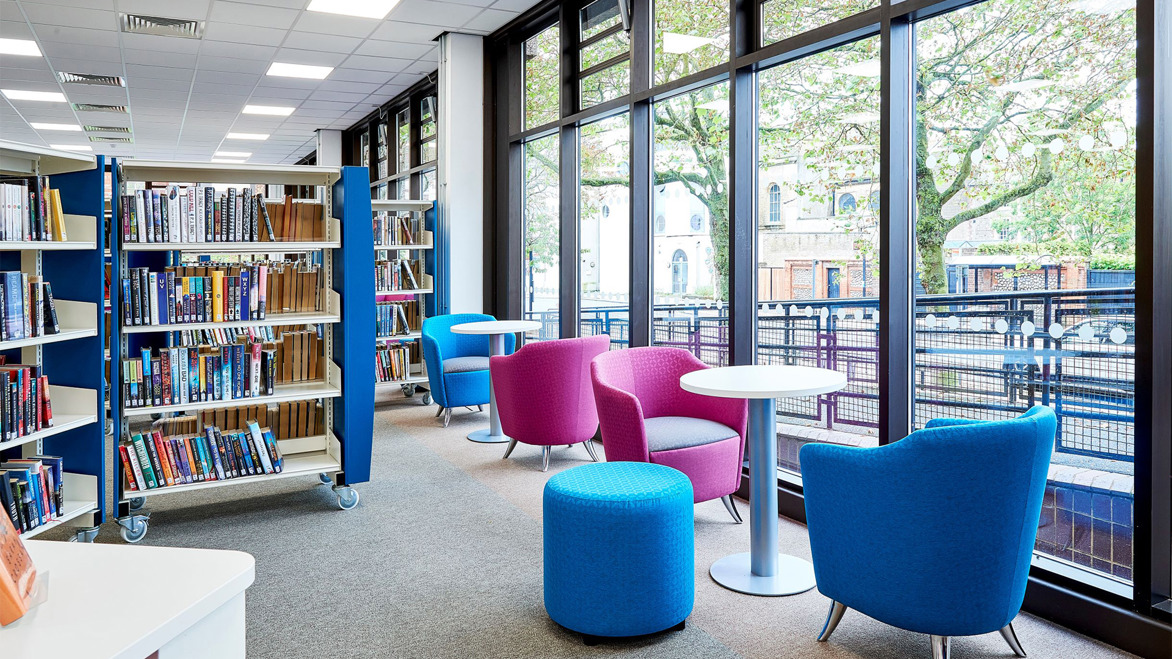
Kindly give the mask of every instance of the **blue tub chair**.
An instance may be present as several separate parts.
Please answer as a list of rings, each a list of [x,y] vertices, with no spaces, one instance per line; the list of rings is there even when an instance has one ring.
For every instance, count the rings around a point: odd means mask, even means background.
[[[1016,419],[987,422],[938,418],[902,440],[885,446],[864,449],[809,443],[800,452],[809,535],[818,590],[833,601],[819,640],[826,642],[848,608],[899,628],[930,635],[933,659],[949,659],[949,637],[1000,632],[1017,656],[1025,656],[1011,625],[1023,601],[1056,430],[1056,416],[1049,407],[1035,407]]]
[[[489,336],[456,334],[450,330],[452,326],[464,323],[496,320],[493,316],[485,314],[466,313],[437,316],[425,319],[421,328],[423,356],[425,361],[432,399],[439,407],[435,416],[444,415],[443,426],[448,427],[453,407],[481,406],[489,403],[490,393],[489,359],[490,353]],[[514,335],[507,335],[505,339],[506,354],[511,354],[514,350],[516,340]]]

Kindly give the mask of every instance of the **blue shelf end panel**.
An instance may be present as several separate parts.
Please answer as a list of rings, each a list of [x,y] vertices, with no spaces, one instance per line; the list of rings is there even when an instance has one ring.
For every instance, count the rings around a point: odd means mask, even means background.
[[[333,250],[333,289],[340,294],[341,306],[341,322],[333,325],[334,361],[341,371],[342,396],[333,399],[333,430],[342,445],[342,466],[344,483],[351,484],[369,481],[371,465],[375,371],[374,366],[375,332],[373,223],[368,169],[364,167],[343,167],[341,177],[333,188],[333,216],[341,221],[341,249]]]

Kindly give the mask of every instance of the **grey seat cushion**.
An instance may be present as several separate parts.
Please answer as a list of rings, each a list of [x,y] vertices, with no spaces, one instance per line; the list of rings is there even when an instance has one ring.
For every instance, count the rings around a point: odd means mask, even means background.
[[[675,416],[645,418],[644,425],[649,451],[656,452],[704,445],[738,436],[737,432],[725,425],[705,419]]]
[[[489,357],[485,356],[467,356],[465,357],[460,357],[445,359],[443,363],[443,369],[444,373],[460,373],[489,370]]]

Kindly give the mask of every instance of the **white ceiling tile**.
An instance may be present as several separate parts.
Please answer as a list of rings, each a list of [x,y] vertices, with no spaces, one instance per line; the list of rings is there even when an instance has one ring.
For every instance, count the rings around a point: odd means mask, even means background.
[[[286,30],[209,21],[205,30],[205,39],[230,42],[235,42],[268,46],[279,46],[285,38]]]
[[[251,59],[269,61],[278,49],[273,46],[249,44],[234,42],[204,40],[203,45],[200,51],[201,57],[210,56],[244,59]]]
[[[335,67],[341,64],[346,58],[348,53],[323,52],[307,50],[301,50],[294,48],[281,48],[274,57],[274,61],[297,64]]]
[[[282,29],[289,29],[297,19],[300,12],[298,10],[247,4],[218,0],[213,4],[210,16],[210,20],[228,23],[233,23]]]
[[[35,30],[40,33],[44,26],[61,26],[118,30],[116,13],[110,9],[92,9],[85,7],[74,7],[63,11],[61,7],[48,4],[22,2],[21,7]],[[98,2],[93,4],[103,5],[104,3]]]
[[[518,13],[505,11],[494,9],[485,9],[483,12],[464,25],[464,29],[481,30],[488,32],[493,31],[504,25],[517,16]]]
[[[197,56],[194,54],[169,52],[153,50],[137,50],[128,48],[122,50],[125,63],[144,64],[182,68],[194,68]]]
[[[89,59],[104,62],[117,62],[116,70],[108,73],[115,75],[121,75],[122,71],[120,50],[116,47],[108,47],[77,43],[47,42],[42,42],[41,46],[43,55],[53,64],[58,58]]]
[[[3,68],[0,71],[0,80],[7,84],[15,82],[42,83],[51,85],[57,80],[49,69],[23,69]]]
[[[172,18],[193,20],[192,19],[204,20],[207,16],[211,0],[117,0],[117,9],[122,12]],[[89,0],[73,0],[80,2],[89,2]]]
[[[51,34],[46,33],[49,31],[43,29],[39,31],[38,38],[42,44],[53,42],[62,42],[76,44],[84,44],[116,48],[120,47],[118,33],[113,30],[107,30],[61,27],[53,29]]]
[[[419,60],[407,66],[403,73],[412,74],[426,74],[434,72],[438,70],[438,62],[427,60]]]
[[[354,37],[323,33],[317,33],[299,30],[292,30],[285,41],[284,45],[290,48],[312,51],[318,51],[347,54],[351,52],[362,43],[363,39]]]
[[[533,0],[497,0],[491,7],[507,11],[522,12],[530,8],[537,3]]]
[[[318,92],[340,92],[369,94],[376,90],[381,84],[376,83],[334,80],[325,80],[317,89]]]
[[[404,71],[412,62],[411,60],[394,58],[378,57],[374,57],[359,55],[353,55],[346,59],[344,64],[347,68],[377,71],[396,72]]]
[[[363,55],[379,57],[388,57],[408,59],[416,59],[431,51],[435,47],[431,44],[392,42],[373,40],[367,40],[353,52],[357,55]]]
[[[184,92],[188,91],[191,85],[191,81],[190,77],[186,78],[168,77],[137,77],[128,82],[129,95],[133,99],[138,91],[143,90],[164,90],[174,92],[182,91]]]
[[[259,81],[261,76],[253,73],[236,73],[224,71],[211,71],[197,70],[195,81],[202,82],[219,83],[229,85],[254,85]]]
[[[436,24],[426,24],[398,21],[384,21],[371,36],[375,39],[390,41],[421,43],[432,43],[437,36],[450,28]]]
[[[382,71],[372,71],[357,69],[351,69],[342,67],[336,69],[330,74],[329,79],[335,81],[346,81],[365,82],[382,84],[388,81],[395,74]]]
[[[257,98],[266,98],[277,101],[276,105],[288,105],[290,100],[303,100],[309,96],[314,90],[313,88],[297,89],[289,88],[280,88],[260,87],[258,86],[253,93],[253,97],[249,101],[257,105]]]
[[[201,56],[199,62],[199,70],[204,71],[238,72],[258,75],[263,75],[269,64],[268,60],[246,59],[212,56]]]
[[[190,80],[193,75],[193,71],[189,69],[163,66],[158,66],[147,64],[141,64],[127,63],[125,67],[127,76],[128,85],[133,87],[136,80],[143,78],[185,79]]]
[[[21,19],[19,20],[8,20],[9,16],[9,12],[4,12],[2,15],[4,20],[0,20],[0,38],[27,39],[32,39],[34,36],[32,31],[28,25],[18,13],[12,15],[14,19]]]
[[[319,90],[310,95],[309,101],[333,101],[346,103],[351,107],[356,103],[363,101],[369,94],[369,92],[358,93],[326,90]]]
[[[459,4],[484,8],[491,6],[493,4],[493,0],[437,0],[445,4],[451,3],[454,4]]]
[[[388,17],[389,22],[402,21],[426,24],[459,27],[480,13],[481,9],[476,7],[436,2],[429,0],[413,0],[412,2],[399,4],[393,9]]]
[[[202,40],[159,36],[158,35],[127,33],[121,35],[123,48],[130,49],[159,51],[171,53],[178,53],[195,54],[200,51]]]

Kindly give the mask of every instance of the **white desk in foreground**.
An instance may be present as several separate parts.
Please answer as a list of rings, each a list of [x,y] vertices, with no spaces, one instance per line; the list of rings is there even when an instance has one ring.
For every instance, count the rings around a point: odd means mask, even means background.
[[[158,659],[185,659],[197,657],[245,658],[245,591],[255,579],[255,560],[249,553],[233,551],[40,541],[32,540],[25,543],[38,572],[49,572],[48,600],[29,611],[22,619],[0,629],[0,646],[4,659],[145,659],[157,652]]]

